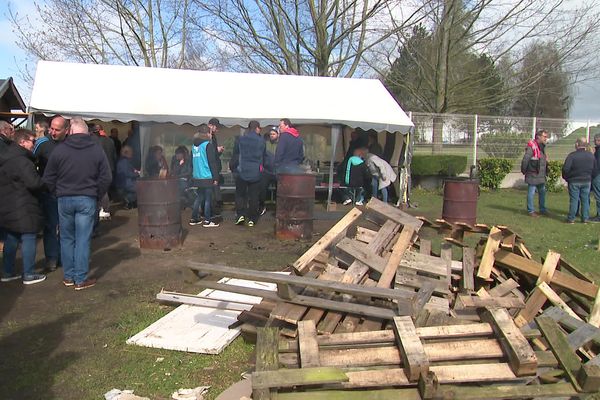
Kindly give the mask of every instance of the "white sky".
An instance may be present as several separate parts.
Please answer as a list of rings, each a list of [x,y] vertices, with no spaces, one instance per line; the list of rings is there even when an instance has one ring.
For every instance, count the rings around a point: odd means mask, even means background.
[[[18,89],[27,104],[28,102],[30,93],[30,89],[27,84],[20,78],[19,66],[23,66],[26,61],[26,54],[15,44],[16,36],[12,31],[12,27],[8,17],[9,3],[13,10],[17,11],[20,16],[31,15],[34,11],[34,5],[32,0],[0,0],[0,78],[6,78],[12,76]],[[571,113],[571,118],[578,120],[600,120],[600,79],[579,84],[575,88],[575,98]],[[569,4],[578,3],[583,3],[585,0],[570,0]],[[30,69],[35,65],[29,65]]]

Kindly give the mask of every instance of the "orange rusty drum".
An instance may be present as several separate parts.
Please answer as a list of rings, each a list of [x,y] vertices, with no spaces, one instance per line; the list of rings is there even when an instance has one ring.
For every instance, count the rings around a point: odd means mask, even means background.
[[[309,240],[312,238],[313,226],[313,217],[315,197],[315,188],[316,176],[312,174],[293,174],[278,174],[276,213],[276,237],[283,240],[296,239],[304,239]]]

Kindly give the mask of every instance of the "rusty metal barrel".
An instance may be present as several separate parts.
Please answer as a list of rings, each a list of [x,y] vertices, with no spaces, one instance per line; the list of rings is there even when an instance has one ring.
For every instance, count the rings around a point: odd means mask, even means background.
[[[479,190],[479,181],[471,179],[452,178],[444,180],[444,190],[442,218],[447,221],[452,223],[461,222],[471,225],[476,225],[477,205]]]
[[[137,194],[138,214],[139,238],[140,248],[149,249],[171,249],[180,245],[182,236],[181,215],[179,192],[177,179],[158,179],[142,178],[137,180],[136,187]]]
[[[283,240],[296,239],[304,239],[309,240],[312,238],[313,226],[313,217],[315,197],[315,188],[316,176],[312,174],[304,174],[283,173],[276,176],[278,181],[277,188],[276,219],[276,237]]]

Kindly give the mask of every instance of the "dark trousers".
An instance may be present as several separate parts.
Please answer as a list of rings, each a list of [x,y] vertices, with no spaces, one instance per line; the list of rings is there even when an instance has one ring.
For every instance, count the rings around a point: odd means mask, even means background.
[[[45,219],[43,234],[44,253],[45,253],[46,262],[51,261],[58,261],[60,257],[60,241],[58,227],[59,223],[58,206],[58,199],[49,193],[44,193],[41,197],[41,203]]]
[[[266,201],[268,190],[269,187],[271,183],[275,183],[275,187],[277,183],[276,176],[271,174],[265,173],[262,175],[261,182],[261,186],[259,198],[259,204],[260,208],[264,207]]]
[[[235,197],[236,213],[238,217],[243,216],[247,219],[256,222],[258,214],[260,190],[261,190],[261,181],[253,182],[248,182],[242,179],[238,176],[236,179],[236,186]]]

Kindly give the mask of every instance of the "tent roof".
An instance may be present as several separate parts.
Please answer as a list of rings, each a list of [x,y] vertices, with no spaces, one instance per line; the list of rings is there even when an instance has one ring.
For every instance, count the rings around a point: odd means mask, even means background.
[[[31,100],[30,111],[101,119],[105,120],[171,122],[178,124],[190,123],[196,125],[206,122],[211,117],[218,117],[222,124],[230,126],[237,125],[245,126],[254,118],[264,124],[276,124],[280,118],[287,117],[295,124],[341,124],[356,128],[406,132],[413,124],[380,81],[371,79],[352,79],[184,70],[108,65],[82,64],[40,61],[37,67]]]
[[[0,79],[0,111],[7,112],[14,110],[19,110],[25,112],[26,108],[25,104],[22,99],[13,81],[12,77],[5,79]]]

